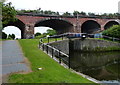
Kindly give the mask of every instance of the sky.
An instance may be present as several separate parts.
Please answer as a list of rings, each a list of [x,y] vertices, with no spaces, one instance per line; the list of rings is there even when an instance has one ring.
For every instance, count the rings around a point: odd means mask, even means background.
[[[49,10],[63,12],[69,11],[67,12],[73,12],[74,10],[87,12],[102,13],[114,13],[118,12],[118,3],[120,0],[7,0],[7,2],[12,2],[13,6],[17,9],[36,9],[41,8],[43,10]]]
[[[71,13],[75,11],[81,11],[79,12],[83,11],[87,13],[90,12],[92,12],[97,14],[108,13],[117,13],[118,11],[118,3],[120,0],[7,0],[6,3],[11,2],[12,2],[12,6],[16,7],[14,8],[18,10],[23,9],[29,9],[31,10],[41,8],[41,10],[49,10],[57,12],[57,11],[62,13],[67,11]],[[40,28],[36,28],[35,32],[40,32],[42,33],[46,31],[47,30],[42,27],[40,30]],[[17,34],[17,32],[13,33],[16,34]],[[7,31],[6,29],[5,33]],[[9,26],[8,28],[10,28]],[[14,28],[13,26],[12,28]],[[10,30],[9,31],[10,33]]]

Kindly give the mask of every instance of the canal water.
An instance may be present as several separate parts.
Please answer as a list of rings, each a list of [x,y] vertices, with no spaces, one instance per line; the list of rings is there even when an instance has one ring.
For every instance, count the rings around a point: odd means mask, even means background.
[[[120,52],[103,52],[91,53],[83,52],[85,53],[77,52],[72,52],[72,54],[70,56],[70,67],[75,70],[75,71],[80,72],[91,77],[92,77],[105,83],[120,83]]]

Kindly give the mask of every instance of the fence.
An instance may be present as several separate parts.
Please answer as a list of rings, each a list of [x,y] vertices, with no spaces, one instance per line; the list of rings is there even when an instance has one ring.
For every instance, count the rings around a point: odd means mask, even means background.
[[[66,54],[61,51],[60,50],[53,47],[46,43],[43,43],[42,40],[42,38],[39,43],[39,48],[41,49],[53,58],[55,58],[57,62],[58,61],[61,65],[62,61],[64,65],[65,63],[67,67],[70,68],[70,59],[69,55]]]
[[[108,39],[114,41],[120,41],[120,38],[116,38],[107,36],[103,36],[104,39]]]

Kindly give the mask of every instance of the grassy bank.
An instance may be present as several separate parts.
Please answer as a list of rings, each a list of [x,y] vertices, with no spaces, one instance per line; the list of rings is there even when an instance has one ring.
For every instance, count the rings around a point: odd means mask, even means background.
[[[14,74],[10,75],[9,80],[10,83],[92,83],[92,82],[84,78],[79,75],[75,74],[77,73],[73,73],[68,69],[66,69],[60,65],[46,54],[42,51],[43,50],[38,49],[38,41],[40,40],[34,39],[28,39],[30,40],[25,39],[23,40],[19,40],[20,44],[22,47],[24,54],[28,59],[31,63],[31,65],[30,65],[33,72],[26,74]],[[42,70],[38,70],[38,68],[40,68],[41,66]]]

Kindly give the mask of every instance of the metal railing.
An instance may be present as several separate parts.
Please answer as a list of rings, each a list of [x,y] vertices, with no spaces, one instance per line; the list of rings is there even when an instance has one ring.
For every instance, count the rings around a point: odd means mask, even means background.
[[[66,64],[67,67],[70,68],[70,59],[69,55],[68,55],[64,53],[58,49],[55,48],[51,46],[47,43],[44,43],[42,39],[40,39],[39,44],[39,48],[45,52],[53,58],[55,58],[55,60],[59,62],[61,65],[61,63]]]
[[[107,36],[103,36],[104,39],[108,39],[114,41],[120,41],[120,38],[111,37]]]

